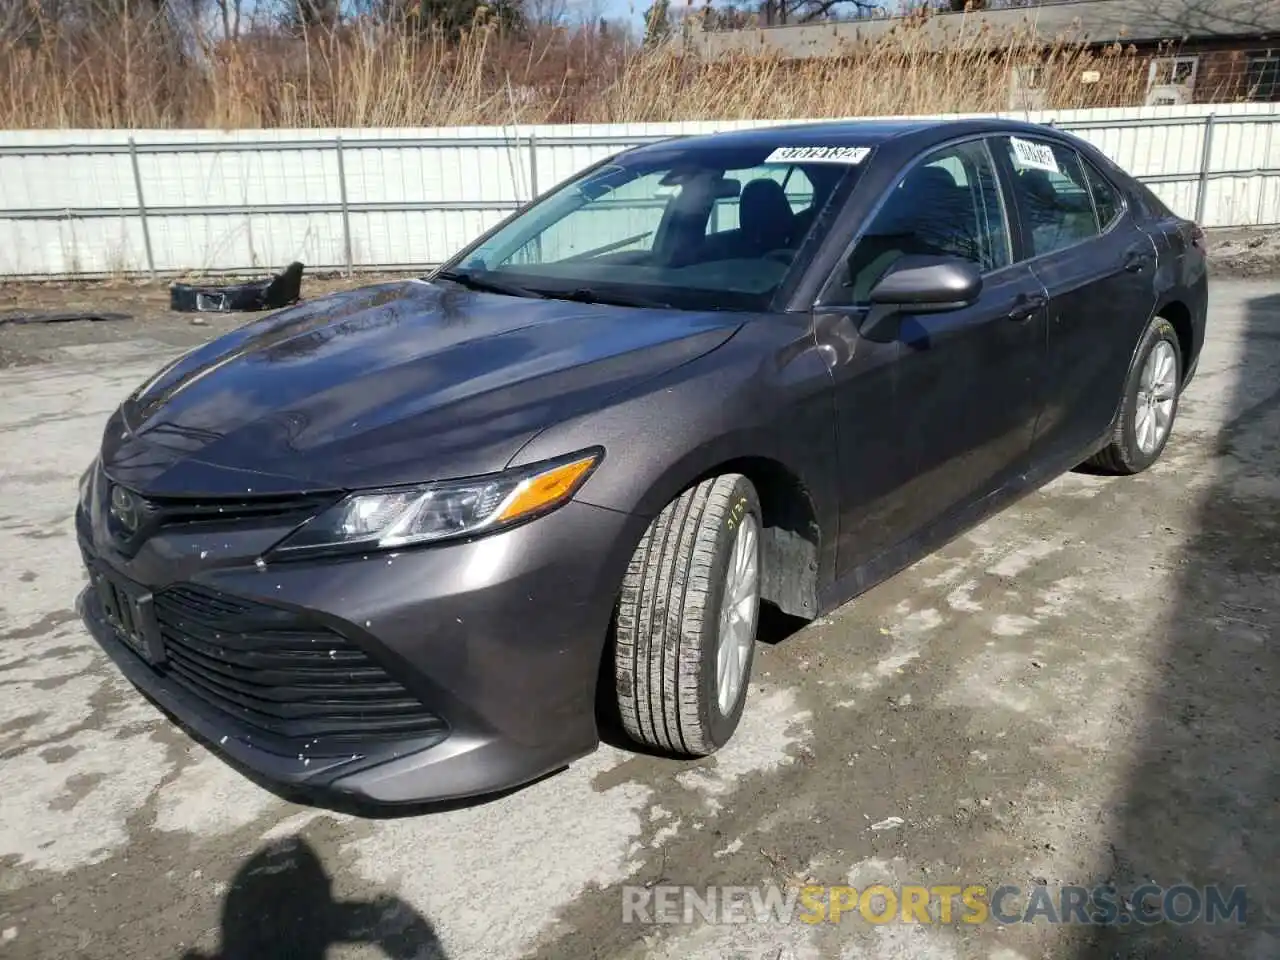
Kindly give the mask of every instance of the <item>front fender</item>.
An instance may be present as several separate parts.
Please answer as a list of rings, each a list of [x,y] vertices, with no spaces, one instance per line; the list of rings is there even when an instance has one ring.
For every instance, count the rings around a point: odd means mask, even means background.
[[[605,449],[605,458],[575,498],[599,507],[651,518],[688,486],[727,467],[751,474],[753,465],[770,477],[786,477],[806,494],[819,530],[822,553],[834,547],[836,518],[835,415],[830,376],[806,326],[771,317],[769,323],[750,324],[722,347],[642,386],[628,395],[614,398],[606,407],[544,430],[512,459],[513,466],[534,462],[597,444]],[[818,558],[823,571],[832,569],[825,556]]]

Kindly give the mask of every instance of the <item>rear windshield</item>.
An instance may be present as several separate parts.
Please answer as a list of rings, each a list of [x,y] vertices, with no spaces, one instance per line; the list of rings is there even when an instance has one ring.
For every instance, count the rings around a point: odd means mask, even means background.
[[[444,268],[550,296],[587,290],[604,301],[612,292],[622,303],[628,296],[684,309],[764,309],[792,271],[804,242],[825,227],[821,212],[851,190],[870,153],[866,149],[789,147],[784,144],[745,147],[683,146],[678,142],[628,153],[569,182],[481,240]]]

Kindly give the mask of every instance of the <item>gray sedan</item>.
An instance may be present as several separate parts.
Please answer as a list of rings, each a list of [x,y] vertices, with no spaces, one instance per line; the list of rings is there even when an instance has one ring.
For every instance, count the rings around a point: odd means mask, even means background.
[[[476,795],[523,784],[593,750],[609,717],[647,749],[705,756],[729,742],[746,708],[761,602],[806,619],[845,602],[1053,476],[1082,464],[1117,475],[1142,472],[1160,456],[1204,340],[1207,284],[1201,232],[1092,147],[1052,128],[998,121],[812,124],[681,139],[631,149],[579,174],[491,230],[427,278],[372,286],[296,305],[193,350],[140,386],[112,416],[82,484],[76,530],[92,583],[80,605],[86,624],[127,677],[182,724],[248,773],[285,788],[388,804]]]

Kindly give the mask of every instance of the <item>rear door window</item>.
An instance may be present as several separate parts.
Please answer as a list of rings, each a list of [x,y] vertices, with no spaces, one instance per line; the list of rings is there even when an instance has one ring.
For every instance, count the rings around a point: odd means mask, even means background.
[[[1048,141],[1025,137],[1003,137],[996,140],[997,148],[1005,151],[1013,170],[1013,186],[1016,193],[1025,235],[1031,248],[1027,255],[1040,257],[1075,245],[1099,235],[1100,229],[1084,168],[1075,150]]]

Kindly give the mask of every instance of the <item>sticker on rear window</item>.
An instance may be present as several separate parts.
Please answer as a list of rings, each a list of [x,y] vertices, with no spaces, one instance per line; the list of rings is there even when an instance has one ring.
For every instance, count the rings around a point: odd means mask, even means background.
[[[777,148],[765,159],[764,163],[779,163],[783,162],[802,163],[830,163],[856,165],[862,162],[872,150],[868,147],[828,146],[791,146]]]
[[[1010,141],[1013,151],[1015,163],[1018,167],[1040,169],[1055,173],[1061,173],[1052,149],[1049,145],[1034,143],[1011,136]]]

